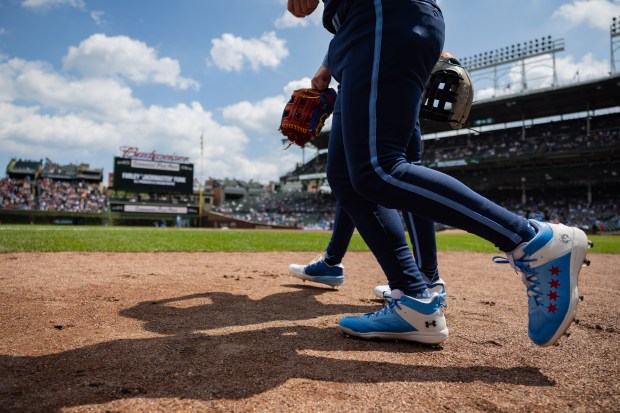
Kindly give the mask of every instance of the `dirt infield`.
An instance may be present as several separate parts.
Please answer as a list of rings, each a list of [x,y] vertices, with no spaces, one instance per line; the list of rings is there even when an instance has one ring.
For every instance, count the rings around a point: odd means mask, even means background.
[[[344,337],[335,327],[341,315],[373,311],[381,306],[372,296],[372,287],[384,279],[371,253],[349,253],[345,258],[347,281],[339,290],[324,288],[289,277],[287,267],[290,262],[308,262],[313,254],[287,253],[100,254],[96,253],[49,253],[45,254],[0,254],[0,411],[338,411],[617,411],[620,403],[620,287],[618,255],[589,254],[593,264],[582,271],[578,322],[558,347],[540,348],[529,342],[526,330],[526,296],[519,277],[507,266],[492,264],[490,254],[464,253],[440,253],[441,273],[447,282],[449,338],[440,349],[402,342],[366,341]]]

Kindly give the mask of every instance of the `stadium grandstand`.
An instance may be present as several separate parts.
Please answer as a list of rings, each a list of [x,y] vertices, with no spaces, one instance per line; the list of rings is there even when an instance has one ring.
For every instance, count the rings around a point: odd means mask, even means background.
[[[252,181],[209,178],[205,183],[203,195],[205,209],[199,222],[199,204],[200,194],[198,181],[192,178],[191,171],[187,173],[187,180],[177,179],[183,175],[176,176],[175,182],[184,182],[181,186],[174,188],[160,183],[164,181],[153,178],[153,171],[149,172],[150,181],[145,182],[145,175],[140,174],[142,187],[132,182],[125,182],[121,186],[122,172],[128,172],[133,179],[140,172],[139,168],[117,171],[116,187],[113,173],[110,178],[111,186],[105,188],[102,181],[103,169],[90,169],[88,164],[76,164],[60,165],[50,160],[40,161],[12,159],[6,167],[6,178],[0,180],[0,223],[33,223],[113,225],[170,226],[183,227],[194,226],[240,228],[293,227],[291,218],[269,221],[264,219],[251,221],[242,217],[236,217],[233,210],[225,206],[221,212],[218,205],[241,203],[259,196],[268,200],[275,187]],[[163,171],[159,176],[167,176]],[[140,160],[143,166],[146,160]],[[302,215],[304,210],[296,214]]]
[[[6,167],[6,178],[0,181],[0,208],[14,210],[51,211],[76,212],[92,212],[97,213],[106,212],[108,207],[102,183],[103,169],[91,169],[88,164],[76,164],[60,165],[48,159],[39,161],[12,159]]]
[[[619,230],[618,197],[620,186],[620,75],[611,75],[607,78],[577,83],[564,87],[556,86],[485,99],[474,103],[470,117],[471,129],[448,130],[444,125],[422,120],[424,145],[423,165],[450,174],[501,205],[522,215],[541,214],[545,219],[579,226],[590,232],[615,232]],[[317,207],[312,212],[317,219],[292,219],[295,225],[312,228],[325,228],[330,216],[329,189],[326,178],[328,131],[309,142],[316,154],[279,179],[282,192],[298,193],[286,196],[286,210],[274,208],[273,204],[258,198],[231,205],[229,211],[252,220],[282,220],[290,216],[290,211],[308,209],[308,204]]]
[[[425,167],[434,168],[453,176],[499,204],[522,215],[541,214],[546,220],[563,222],[591,232],[613,233],[620,231],[618,208],[620,161],[620,77],[613,66],[609,76],[559,86],[555,72],[555,54],[563,49],[563,42],[549,37],[497,51],[483,53],[465,59],[477,87],[486,81],[475,77],[492,77],[493,92],[474,102],[466,129],[454,130],[443,124],[422,120],[424,150],[422,162]],[[104,223],[135,225],[209,226],[214,227],[331,229],[336,204],[326,179],[327,152],[329,135],[327,130],[312,140],[302,151],[302,161],[292,170],[280,177],[279,182],[266,184],[227,178],[208,178],[201,192],[193,173],[193,165],[178,162],[174,174],[169,167],[161,169],[156,177],[152,167],[143,168],[146,162],[162,162],[154,152],[136,158],[136,154],[115,158],[115,170],[108,189],[102,185],[103,171],[84,164],[59,165],[51,161],[11,160],[6,169],[6,178],[0,181],[0,222]],[[526,79],[529,64],[541,64],[541,59],[548,59],[554,70],[546,85],[533,89],[529,86],[541,79]],[[501,73],[515,63],[522,68],[522,81],[517,85],[500,83]]]

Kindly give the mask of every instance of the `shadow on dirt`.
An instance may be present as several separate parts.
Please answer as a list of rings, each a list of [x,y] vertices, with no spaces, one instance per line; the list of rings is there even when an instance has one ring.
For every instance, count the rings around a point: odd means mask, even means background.
[[[420,382],[465,382],[504,383],[531,386],[550,386],[554,384],[535,367],[501,368],[490,366],[456,367],[435,367],[344,359],[350,351],[368,351],[406,353],[423,357],[423,353],[437,351],[430,347],[408,343],[386,343],[346,339],[331,325],[326,328],[296,325],[260,328],[254,325],[265,322],[306,320],[319,316],[366,312],[377,306],[357,306],[320,303],[316,297],[330,290],[298,286],[296,291],[275,294],[254,301],[243,295],[215,292],[144,302],[120,312],[122,316],[143,321],[146,330],[164,335],[156,338],[115,340],[59,353],[36,357],[19,357],[0,355],[0,411],[57,411],[67,407],[101,403],[134,397],[153,398],[176,398],[197,400],[242,399],[273,389],[293,378],[345,383]],[[225,328],[235,326],[247,326],[246,331],[226,333]],[[216,329],[222,329],[213,335],[207,330]],[[323,357],[319,352],[331,353]]]

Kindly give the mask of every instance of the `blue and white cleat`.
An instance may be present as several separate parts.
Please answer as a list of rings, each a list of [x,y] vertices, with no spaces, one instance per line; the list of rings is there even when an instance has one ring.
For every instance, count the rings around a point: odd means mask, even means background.
[[[292,275],[305,281],[309,281],[327,285],[334,287],[342,285],[344,282],[344,268],[342,264],[338,264],[333,266],[328,265],[324,260],[322,255],[320,255],[307,265],[293,264],[289,265],[289,271]]]
[[[375,338],[393,340],[404,340],[430,344],[438,344],[448,339],[448,330],[443,312],[444,303],[442,298],[436,293],[431,294],[431,298],[415,298],[405,295],[399,290],[393,290],[389,296],[390,300],[386,307],[378,311],[358,316],[352,316],[344,317],[340,320],[339,327],[344,334],[367,339]]]
[[[521,272],[522,280],[526,287],[528,298],[528,333],[531,340],[537,345],[548,346],[555,344],[565,334],[575,317],[579,300],[578,287],[578,279],[581,267],[590,263],[586,258],[587,249],[593,245],[582,230],[560,224],[552,224],[530,220],[530,224],[537,229],[537,234],[531,241],[522,244],[513,251],[507,254],[507,259],[500,257],[493,258],[496,263],[509,263],[517,272]]]
[[[445,281],[438,277],[437,281],[427,284],[427,289],[428,287],[430,293],[436,293],[447,303],[447,296],[445,286]],[[384,299],[387,301],[391,300],[390,296],[391,292],[389,285],[377,285],[373,290],[374,294],[379,298]]]

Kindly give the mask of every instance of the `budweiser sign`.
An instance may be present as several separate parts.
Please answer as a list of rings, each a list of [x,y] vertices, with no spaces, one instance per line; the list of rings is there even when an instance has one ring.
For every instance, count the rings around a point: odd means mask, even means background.
[[[186,162],[190,160],[189,157],[174,155],[163,154],[159,154],[154,151],[150,152],[140,152],[138,147],[132,147],[124,146],[119,148],[122,153],[122,158],[138,158],[143,159],[164,161],[179,162]]]

